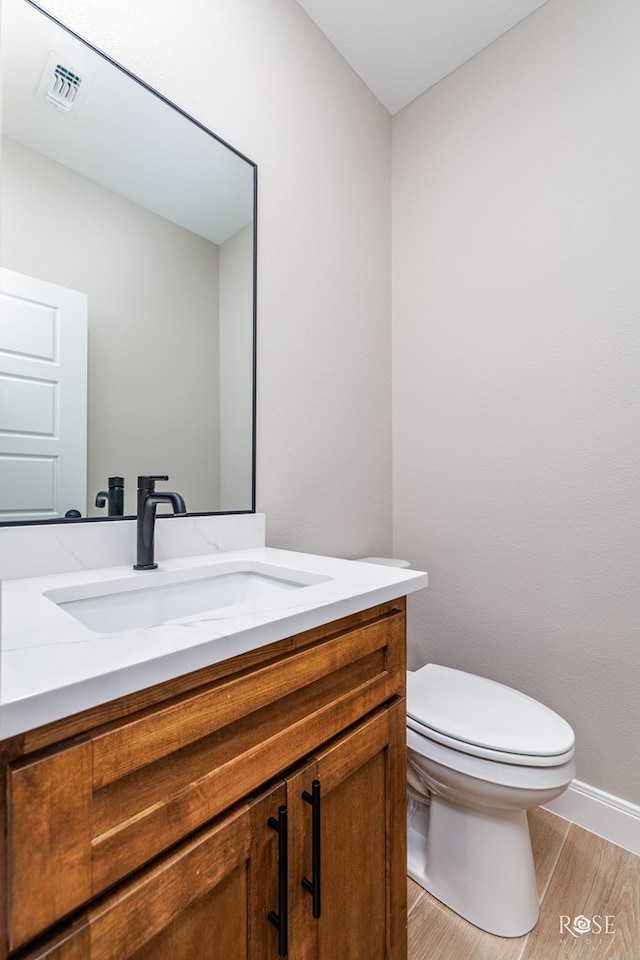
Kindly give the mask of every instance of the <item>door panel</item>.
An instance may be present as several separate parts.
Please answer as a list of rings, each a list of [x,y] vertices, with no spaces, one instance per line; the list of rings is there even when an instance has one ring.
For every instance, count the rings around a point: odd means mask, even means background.
[[[385,764],[384,752],[380,751],[349,777],[322,796],[322,914],[318,926],[318,957],[324,960],[341,956],[354,960],[384,960],[386,944],[386,869],[385,865],[386,809]]]
[[[87,430],[87,298],[85,294],[2,268],[0,272],[0,520],[54,519],[74,508],[86,514]]]
[[[218,957],[230,960],[248,960],[247,914],[243,906],[247,899],[247,884],[246,871],[243,864],[235,869],[220,885],[193,903],[146,945],[131,955],[130,960],[211,960]]]
[[[405,814],[405,700],[399,700],[391,706],[378,711],[337,740],[287,781],[288,801],[295,827],[293,835],[290,880],[291,917],[294,949],[291,956],[301,960],[334,960],[339,956],[355,960],[399,960],[406,957],[406,837]],[[319,783],[320,807],[320,878],[313,870],[313,782]],[[313,917],[314,899],[310,890],[320,881],[320,917]]]

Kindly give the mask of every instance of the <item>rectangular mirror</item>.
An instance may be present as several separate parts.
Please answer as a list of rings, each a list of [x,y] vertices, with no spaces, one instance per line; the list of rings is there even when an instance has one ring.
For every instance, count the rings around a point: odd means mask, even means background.
[[[55,522],[68,515],[89,518],[135,514],[138,474],[169,474],[168,488],[182,493],[190,513],[252,512],[255,508],[255,383],[256,165],[28,0],[2,0],[2,129],[0,253],[0,522]]]

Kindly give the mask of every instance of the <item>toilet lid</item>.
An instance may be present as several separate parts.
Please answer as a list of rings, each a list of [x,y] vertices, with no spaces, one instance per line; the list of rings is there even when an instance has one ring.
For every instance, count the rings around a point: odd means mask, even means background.
[[[573,749],[575,740],[573,730],[567,722],[542,704],[532,698],[499,683],[461,671],[433,664],[428,664],[415,672],[407,673],[407,715],[423,727],[426,736],[432,731],[448,739],[492,751],[524,756],[541,757],[557,756]]]

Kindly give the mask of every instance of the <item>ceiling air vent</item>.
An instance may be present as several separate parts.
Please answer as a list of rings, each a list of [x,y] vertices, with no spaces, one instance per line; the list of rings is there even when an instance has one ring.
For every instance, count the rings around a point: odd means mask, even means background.
[[[41,78],[37,94],[39,98],[68,114],[77,106],[86,85],[86,78],[82,77],[78,71],[72,68],[68,62],[57,54],[51,52]]]

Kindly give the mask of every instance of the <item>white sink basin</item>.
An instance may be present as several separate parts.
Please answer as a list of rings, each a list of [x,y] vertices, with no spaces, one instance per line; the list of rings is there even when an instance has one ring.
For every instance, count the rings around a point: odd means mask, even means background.
[[[254,561],[233,561],[226,563],[184,570],[140,572],[124,578],[76,585],[48,590],[44,595],[90,629],[102,633],[117,633],[211,612],[217,617],[242,612],[241,606],[252,607],[261,601],[270,601],[288,591],[304,588],[331,579],[314,574]]]

